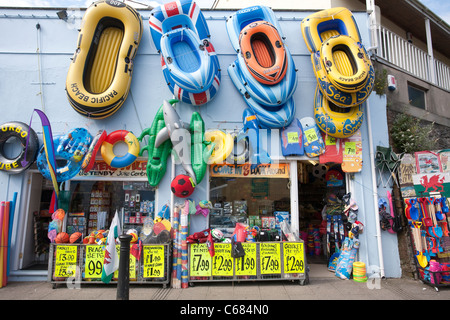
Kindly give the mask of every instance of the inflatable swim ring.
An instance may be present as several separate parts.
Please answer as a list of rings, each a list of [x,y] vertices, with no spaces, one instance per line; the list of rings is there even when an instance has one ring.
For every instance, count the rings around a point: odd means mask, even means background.
[[[328,101],[323,95],[318,87],[316,87],[314,103],[314,118],[316,123],[321,130],[332,137],[339,138],[347,138],[354,134],[362,125],[364,112],[361,104],[350,108],[342,108],[337,106],[333,106],[332,102]]]
[[[287,54],[282,40],[276,28],[270,23],[266,21],[256,21],[245,26],[240,33],[239,41],[241,53],[244,59],[246,67],[255,79],[263,84],[272,85],[281,81],[285,75],[288,63]]]
[[[118,130],[109,134],[105,139],[102,144],[101,149],[101,153],[102,157],[107,164],[114,168],[122,168],[131,165],[135,161],[139,154],[140,148],[139,142],[135,135],[129,131],[123,130]],[[124,155],[119,157],[115,155],[113,149],[115,144],[121,141],[124,142],[128,145],[128,152]]]
[[[204,137],[205,141],[215,142],[214,150],[208,160],[208,164],[223,164],[226,159],[230,154],[233,148],[234,144],[233,138],[230,134],[225,132],[221,130],[209,130],[211,131],[206,131]],[[208,146],[208,150],[212,147]]]
[[[39,141],[36,132],[26,124],[21,122],[8,122],[0,125],[0,170],[8,173],[15,174],[20,173],[29,168],[35,160],[39,149]],[[12,159],[5,155],[5,144],[11,139],[18,139],[22,148],[21,152]],[[25,160],[25,163],[21,162]],[[28,139],[28,145],[27,144],[27,139]]]
[[[79,113],[84,116],[99,119],[105,118],[116,112],[123,104],[128,94],[131,82],[132,74],[134,68],[133,63],[143,32],[142,20],[140,15],[135,9],[120,1],[106,0],[96,2],[89,6],[83,17],[77,43],[77,47],[68,71],[66,82],[66,91],[71,106]]]
[[[95,162],[95,158],[103,142],[107,136],[107,132],[104,130],[99,130],[95,137],[94,137],[92,142],[83,160],[82,166],[82,170],[85,172],[89,172],[92,168],[93,167]]]

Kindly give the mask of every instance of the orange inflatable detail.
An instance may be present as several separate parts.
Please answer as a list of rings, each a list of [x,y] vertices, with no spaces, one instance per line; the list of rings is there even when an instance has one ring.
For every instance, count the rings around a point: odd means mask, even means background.
[[[283,42],[276,28],[271,24],[266,21],[257,21],[251,23],[242,29],[239,40],[242,55],[249,71],[257,81],[264,84],[271,85],[276,84],[282,80],[286,72],[287,66],[287,56]]]

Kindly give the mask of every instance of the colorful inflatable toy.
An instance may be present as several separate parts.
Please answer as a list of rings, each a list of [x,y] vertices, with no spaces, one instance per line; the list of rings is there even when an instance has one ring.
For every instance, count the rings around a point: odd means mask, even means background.
[[[106,138],[108,133],[104,130],[99,130],[95,137],[94,137],[88,150],[83,160],[82,166],[82,170],[85,172],[89,172],[93,167],[95,162],[95,158],[103,142]]]
[[[297,78],[295,65],[288,49],[283,42],[284,38],[279,24],[272,10],[264,6],[254,6],[237,11],[228,18],[226,24],[227,32],[232,45],[238,54],[236,59],[227,69],[232,82],[244,98],[248,106],[255,114],[261,127],[268,128],[280,128],[289,125],[295,113],[295,104],[292,96],[297,86]]]
[[[205,141],[205,125],[203,120],[201,116],[198,112],[193,112],[190,123],[191,141],[191,152],[192,166],[195,176],[197,184],[201,182],[206,172],[208,163],[207,162],[212,153],[214,149],[214,142],[209,150],[207,145],[212,144]]]
[[[191,162],[191,135],[189,129],[188,131],[189,126],[183,122],[174,108],[167,100],[164,100],[162,108],[165,125],[156,135],[155,144],[156,147],[160,146],[165,140],[171,139],[173,150],[187,173],[193,180],[195,185],[197,183],[194,171]]]
[[[96,119],[106,118],[113,114],[122,106],[128,95],[134,67],[133,63],[143,32],[142,20],[140,14],[132,7],[120,1],[105,0],[95,2],[87,9],[83,17],[77,43],[77,47],[68,71],[66,82],[66,90],[69,102],[76,112],[84,116]]]
[[[55,155],[57,163],[56,174],[56,181],[61,182],[69,180],[78,174],[81,169],[83,158],[91,143],[92,137],[86,129],[82,128],[75,128],[65,135],[53,136],[53,144],[55,151]],[[45,149],[45,144],[40,149],[37,158],[37,166],[42,175],[49,180],[53,180],[50,171]],[[58,163],[65,162],[64,166],[59,166]]]
[[[205,140],[211,142],[211,145],[207,146],[209,150],[213,150],[208,160],[208,164],[223,164],[232,151],[234,144],[234,139],[230,134],[225,132],[221,130],[209,130],[205,132]]]
[[[172,144],[169,138],[161,144],[155,147],[156,136],[165,126],[163,110],[163,105],[161,105],[156,114],[152,123],[151,127],[143,130],[137,140],[142,141],[145,136],[149,136],[149,143],[141,149],[140,156],[146,151],[148,155],[148,160],[146,169],[148,181],[151,186],[157,186],[166,172],[167,166],[167,159],[172,149]],[[167,101],[172,105],[178,102],[177,98]]]
[[[311,60],[316,78],[323,95],[329,100],[340,107],[354,107],[364,102],[369,96],[373,88],[375,75],[373,66],[361,41],[361,37],[355,20],[351,12],[343,6],[317,12],[303,19],[301,23],[302,34],[308,49],[311,54]]]
[[[331,136],[337,138],[346,138],[354,134],[362,125],[364,116],[362,105],[358,105],[354,107],[346,108],[341,108],[336,106],[325,98],[318,87],[316,87],[314,103],[314,118],[317,124],[322,131]]]
[[[135,161],[139,154],[140,149],[140,145],[138,140],[135,135],[131,132],[124,130],[118,130],[111,133],[106,137],[101,146],[101,153],[102,157],[107,164],[114,168],[122,168],[126,167],[130,165]],[[128,150],[126,154],[122,156],[115,155],[113,149],[115,144],[121,142],[121,141],[126,143],[128,147]]]
[[[165,79],[173,95],[181,101],[194,105],[201,105],[210,101],[217,93],[220,85],[221,75],[219,62],[213,46],[210,40],[210,33],[205,19],[198,5],[193,0],[178,0],[158,6],[151,11],[149,22],[151,35],[154,44],[161,56],[161,63]]]
[[[243,121],[244,125],[243,130],[243,134],[247,136],[249,141],[249,147],[251,151],[250,156],[250,160],[252,169],[260,164],[271,164],[271,159],[269,155],[266,150],[264,150],[260,142],[259,128],[255,113],[248,108],[246,108],[243,113]]]
[[[0,170],[12,174],[20,173],[29,168],[35,162],[39,147],[39,141],[36,132],[24,123],[15,121],[5,123],[0,126]],[[10,139],[17,139],[18,144],[22,147],[22,150],[12,159],[5,154],[5,144],[8,142],[15,142]]]

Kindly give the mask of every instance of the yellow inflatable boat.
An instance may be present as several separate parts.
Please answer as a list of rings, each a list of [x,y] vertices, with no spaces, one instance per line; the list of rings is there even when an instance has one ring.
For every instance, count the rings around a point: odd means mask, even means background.
[[[142,19],[139,13],[133,8],[120,1],[104,0],[93,3],[86,11],[83,17],[77,43],[77,47],[68,71],[66,82],[66,91],[71,106],[79,113],[84,116],[96,119],[105,118],[115,113],[123,104],[129,92],[133,69],[133,61],[140,43],[143,31]]]
[[[365,49],[361,42],[361,37],[352,13],[346,8],[339,7],[317,12],[301,20],[302,34],[308,49],[311,53],[312,64],[320,89],[325,97],[339,107],[354,107],[365,101],[369,96],[373,88],[374,78],[374,69]]]

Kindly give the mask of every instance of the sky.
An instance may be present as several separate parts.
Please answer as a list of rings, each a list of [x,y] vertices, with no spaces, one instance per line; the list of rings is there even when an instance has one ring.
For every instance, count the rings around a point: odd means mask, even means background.
[[[13,6],[18,7],[57,7],[61,8],[72,7],[84,8],[90,5],[94,0],[0,0],[0,7],[9,7]],[[450,25],[450,0],[418,0],[421,2],[437,15],[443,19],[446,23]],[[168,2],[168,0],[137,0],[133,1],[135,8],[144,8],[144,6],[139,6],[139,3],[152,6],[157,6],[158,2],[163,3]],[[197,0],[196,2],[203,8],[209,7],[213,4],[214,0]]]

